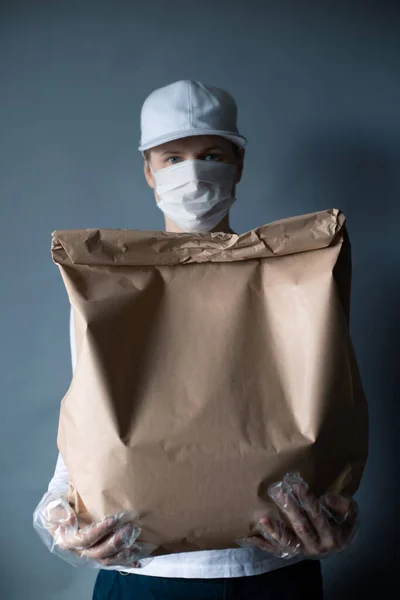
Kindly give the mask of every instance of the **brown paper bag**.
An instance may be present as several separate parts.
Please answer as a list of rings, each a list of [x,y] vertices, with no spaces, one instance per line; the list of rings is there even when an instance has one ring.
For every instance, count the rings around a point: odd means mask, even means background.
[[[335,209],[278,221],[245,234],[180,234],[119,230],[86,230],[60,231],[53,233],[52,256],[59,266],[74,311],[77,354],[77,365],[70,388],[61,404],[58,444],[70,475],[70,500],[82,517],[98,519],[110,513],[135,509],[141,514],[142,541],[154,543],[164,552],[233,547],[236,539],[248,534],[253,517],[269,505],[267,487],[289,471],[298,471],[315,492],[356,492],[367,456],[367,410],[348,329],[351,273],[350,250],[343,213]]]

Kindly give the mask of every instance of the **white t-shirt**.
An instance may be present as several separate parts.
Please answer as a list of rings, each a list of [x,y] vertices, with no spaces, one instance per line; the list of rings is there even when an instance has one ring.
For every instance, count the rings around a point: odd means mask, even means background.
[[[167,555],[141,561],[141,569],[127,569],[123,571],[150,576],[178,578],[202,578],[206,579],[217,578],[229,578],[258,575],[298,562],[299,558],[288,560],[274,558],[262,550],[238,548],[225,550],[207,551],[200,551]],[[68,491],[68,474],[66,466],[60,454],[59,454],[54,475],[48,487],[49,491],[56,490],[64,492]],[[75,340],[73,322],[73,315],[71,310],[70,327],[71,350],[73,369],[76,363]]]

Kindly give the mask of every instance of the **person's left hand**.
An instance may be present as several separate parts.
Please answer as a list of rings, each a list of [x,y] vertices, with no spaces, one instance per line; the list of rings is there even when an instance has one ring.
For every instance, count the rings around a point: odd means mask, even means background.
[[[358,518],[358,505],[350,496],[327,494],[318,498],[309,490],[307,485],[298,473],[286,475],[282,481],[269,487],[269,495],[279,509],[280,517],[266,516],[262,517],[257,526],[259,534],[246,539],[244,544],[261,548],[281,558],[292,558],[299,555],[310,558],[320,558],[346,549],[352,541],[357,530]]]

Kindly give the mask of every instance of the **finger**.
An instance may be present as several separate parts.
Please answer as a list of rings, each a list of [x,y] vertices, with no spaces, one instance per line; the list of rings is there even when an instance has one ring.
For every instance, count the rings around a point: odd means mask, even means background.
[[[298,497],[301,504],[308,515],[320,539],[320,554],[322,555],[337,551],[339,551],[351,542],[352,535],[354,538],[354,511],[357,511],[357,505],[351,498],[343,495],[328,494],[319,500],[309,491],[301,486],[293,486],[293,490]],[[330,510],[324,510],[324,504],[329,506]]]
[[[309,520],[319,539],[320,553],[321,555],[334,550],[336,545],[334,531],[330,522],[326,515],[321,509],[321,505],[317,497],[308,489],[309,488],[301,483],[293,485],[292,489],[297,498],[299,503],[308,517]]]
[[[339,521],[342,522],[348,517],[351,511],[356,512],[357,506],[355,502],[352,498],[342,495],[328,493],[323,496],[321,500],[332,512],[332,517],[336,520],[339,516]]]
[[[58,523],[55,522],[51,524],[49,522],[47,528],[50,534],[55,538],[61,533],[63,534],[68,531],[72,532],[76,532],[78,527],[77,518],[75,514],[71,512],[71,514],[67,517],[60,518],[60,522]]]
[[[97,523],[95,523],[86,528],[75,533],[76,532],[63,531],[62,540],[67,549],[76,550],[83,550],[91,547],[113,532],[118,527],[118,521],[114,516],[110,516]]]
[[[321,510],[320,505],[316,496],[307,488],[309,487],[302,483],[293,484],[291,490],[303,510],[305,510],[307,514],[312,516],[314,518],[321,514]]]
[[[288,519],[291,527],[296,535],[299,539],[306,553],[311,555],[318,554],[319,546],[319,539],[314,529],[307,516],[296,503],[291,496],[279,488],[272,488],[270,494],[274,501]]]
[[[94,560],[107,558],[115,555],[118,551],[129,550],[133,545],[138,536],[137,529],[139,529],[132,524],[125,524],[100,543],[82,551],[82,556]]]
[[[255,547],[271,553],[276,553],[277,549],[274,545],[261,536],[254,536],[248,537],[243,539],[240,545],[243,547]]]
[[[297,537],[282,520],[273,518],[265,515],[259,522],[258,527],[261,532],[262,536],[276,548],[279,548],[280,550],[289,549],[293,552],[298,552],[300,544]]]
[[[46,520],[49,526],[68,526],[72,522],[76,522],[76,516],[72,510],[67,510],[63,507],[60,506],[55,508],[49,509],[46,513]]]
[[[128,568],[139,568],[140,548],[138,547],[129,549],[125,549],[109,557],[104,559],[100,559],[98,562],[104,566],[120,566]]]
[[[300,489],[305,493],[309,490],[308,485],[305,481],[300,475],[299,473],[294,472],[289,472],[283,477],[281,488],[287,493],[292,494],[294,486]]]
[[[59,526],[66,527],[77,527],[77,516],[69,504],[66,498],[62,497],[58,498],[54,498],[48,501],[43,512],[43,518],[45,526],[50,530],[55,529]]]
[[[349,545],[353,540],[356,534],[358,526],[359,516],[358,506],[355,500],[350,497],[339,495],[335,495],[327,494],[321,498],[321,503],[323,508],[328,507],[327,513],[334,531],[339,549],[343,549]]]
[[[100,542],[82,551],[82,555],[90,559],[102,559],[110,557],[114,555],[120,551],[129,549],[133,542],[136,536],[134,536],[132,540],[132,534],[134,530],[134,526],[131,524],[127,524],[114,531]]]

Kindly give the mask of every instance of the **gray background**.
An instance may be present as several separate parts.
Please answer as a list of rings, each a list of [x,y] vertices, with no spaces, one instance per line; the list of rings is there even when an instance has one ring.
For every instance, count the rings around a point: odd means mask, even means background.
[[[56,458],[56,438],[59,404],[71,378],[68,338],[68,305],[62,282],[49,254],[51,231],[57,228],[91,227],[162,228],[162,218],[143,179],[141,158],[136,149],[139,136],[139,112],[143,99],[155,88],[182,78],[198,79],[230,90],[239,103],[241,129],[249,139],[245,173],[231,222],[239,232],[274,219],[334,206],[342,208],[348,218],[354,253],[352,333],[371,410],[371,457],[358,498],[362,509],[362,528],[356,545],[344,555],[325,562],[327,598],[347,599],[385,593],[387,584],[396,584],[395,562],[399,532],[395,510],[399,463],[395,437],[399,416],[398,406],[400,265],[399,207],[400,107],[400,25],[398,3],[378,2],[192,1],[28,1],[0,2],[0,149],[1,255],[0,340],[1,388],[0,453],[2,492],[0,498],[1,531],[0,594],[3,599],[77,600],[90,598],[94,573],[73,568],[48,553],[31,528],[31,513],[51,478]]]

